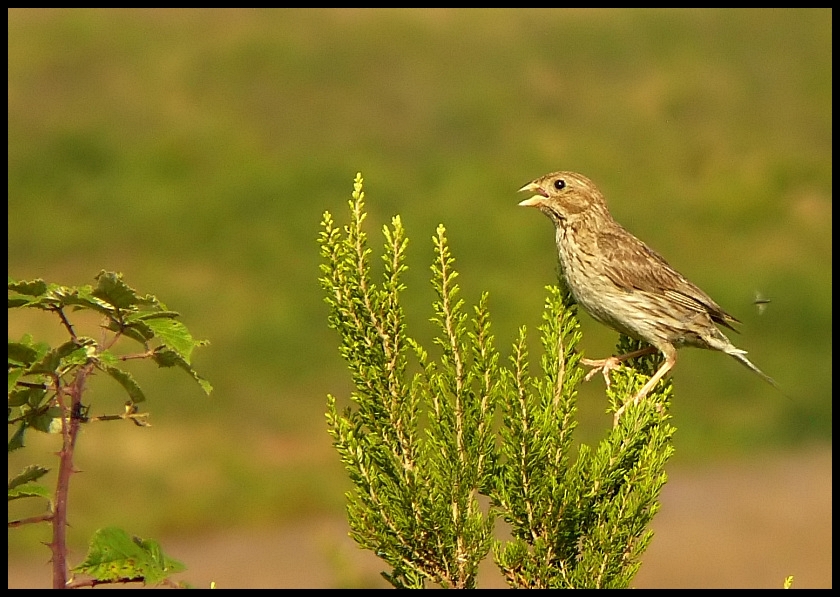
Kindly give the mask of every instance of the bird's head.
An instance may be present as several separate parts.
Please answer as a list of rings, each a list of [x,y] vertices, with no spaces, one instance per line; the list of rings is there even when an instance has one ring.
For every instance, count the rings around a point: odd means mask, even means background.
[[[565,171],[558,171],[539,178],[523,186],[519,191],[533,193],[531,197],[519,203],[520,206],[536,207],[551,218],[557,226],[563,222],[577,219],[593,212],[607,213],[606,203],[602,195],[595,185],[587,178],[577,173]]]

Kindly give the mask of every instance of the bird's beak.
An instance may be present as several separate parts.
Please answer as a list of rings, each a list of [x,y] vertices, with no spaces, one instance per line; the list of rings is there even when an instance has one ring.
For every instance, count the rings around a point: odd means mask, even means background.
[[[518,192],[530,192],[535,194],[529,198],[522,201],[517,205],[521,206],[530,206],[535,207],[541,205],[548,196],[545,190],[536,183],[535,182],[531,182],[522,187]]]

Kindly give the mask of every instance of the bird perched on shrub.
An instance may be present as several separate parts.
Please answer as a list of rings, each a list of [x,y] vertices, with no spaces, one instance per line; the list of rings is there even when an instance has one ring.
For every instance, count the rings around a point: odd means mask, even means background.
[[[537,208],[551,219],[556,229],[556,242],[562,274],[573,297],[593,318],[630,337],[647,342],[650,346],[623,355],[597,360],[582,359],[582,363],[593,367],[586,380],[601,370],[609,386],[609,372],[625,360],[659,351],[664,355],[665,361],[631,401],[637,404],[675,366],[678,347],[690,346],[725,352],[775,386],[775,382],[754,365],[746,356],[746,351],[736,348],[717,326],[736,330],[731,324],[740,322],[721,308],[711,297],[670,266],[664,258],[616,222],[609,212],[603,195],[588,178],[574,172],[558,171],[534,180],[519,189],[534,195],[518,204]],[[616,411],[616,422],[630,401]]]

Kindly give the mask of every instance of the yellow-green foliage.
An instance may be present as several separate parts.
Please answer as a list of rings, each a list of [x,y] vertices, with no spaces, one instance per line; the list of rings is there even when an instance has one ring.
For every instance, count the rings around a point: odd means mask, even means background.
[[[510,368],[501,366],[490,330],[487,293],[483,294],[468,323],[443,225],[437,228],[432,279],[435,295],[432,321],[438,329],[436,361],[408,332],[401,303],[407,239],[399,216],[383,229],[385,273],[381,283],[375,283],[370,270],[371,252],[362,225],[366,217],[361,174],[355,178],[348,225],[341,230],[327,211],[320,234],[322,282],[329,308],[328,325],[339,333],[340,350],[353,378],[350,406],[340,412],[333,396],[328,396],[327,427],[354,488],[347,493],[350,534],[363,547],[379,555],[393,570],[382,573],[395,587],[424,587],[427,582],[454,588],[475,588],[479,563],[490,550],[495,519],[500,516],[510,524],[513,540],[493,545],[496,561],[511,587],[552,588],[617,588],[629,586],[652,534],[646,527],[658,507],[657,499],[665,480],[664,465],[673,452],[668,410],[672,386],[666,382],[638,405],[631,405],[594,450],[584,445],[573,455],[577,387],[583,379],[577,346],[582,334],[569,294],[550,286],[544,314],[542,376],[530,375],[524,326],[514,349]],[[633,395],[658,364],[649,359],[621,369],[609,391],[614,411]],[[414,353],[420,371],[409,375],[409,354]],[[484,513],[477,494],[487,495],[493,507]],[[623,353],[638,348],[624,336],[619,348]],[[495,411],[501,410],[501,424],[495,423]]]

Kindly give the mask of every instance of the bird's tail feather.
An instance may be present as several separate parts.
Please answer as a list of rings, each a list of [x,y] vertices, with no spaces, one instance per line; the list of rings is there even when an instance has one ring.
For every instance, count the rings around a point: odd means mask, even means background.
[[[746,357],[747,351],[735,348],[734,349],[725,351],[743,365],[754,372],[763,379],[777,389],[781,391],[781,389],[775,380],[763,372]]]

